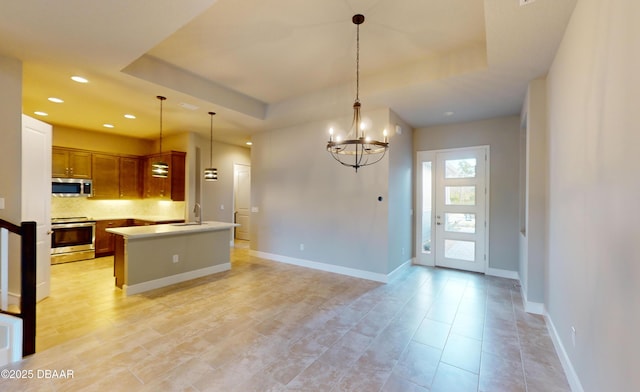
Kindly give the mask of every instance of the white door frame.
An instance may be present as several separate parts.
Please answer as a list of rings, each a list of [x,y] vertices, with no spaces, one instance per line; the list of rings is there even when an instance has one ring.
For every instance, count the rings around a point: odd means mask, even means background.
[[[415,264],[430,266],[436,266],[435,251],[435,227],[436,223],[435,204],[435,176],[437,153],[446,153],[479,148],[484,149],[485,155],[485,221],[486,223],[484,239],[484,252],[485,256],[483,272],[486,273],[489,269],[490,262],[489,247],[490,211],[490,148],[488,145],[481,145],[458,148],[422,151],[416,151],[415,205],[414,209],[415,213]],[[432,162],[432,171],[431,182],[432,180],[431,194],[432,212],[430,217],[431,221],[431,243],[432,245],[430,253],[423,253],[422,248],[423,206],[422,207],[423,193],[423,162]]]

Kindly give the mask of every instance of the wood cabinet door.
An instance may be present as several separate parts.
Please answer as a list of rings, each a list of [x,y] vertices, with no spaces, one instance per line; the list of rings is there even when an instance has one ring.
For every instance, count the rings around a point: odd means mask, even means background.
[[[136,157],[120,157],[120,198],[131,199],[140,198],[142,193],[142,185],[140,173],[140,159]]]
[[[77,178],[92,179],[92,154],[89,152],[77,151],[69,152],[69,157],[70,177]]]
[[[113,255],[115,248],[115,241],[116,235],[105,231],[109,228],[126,227],[130,225],[130,221],[127,219],[116,219],[114,220],[100,220],[96,222],[95,252],[97,257],[101,257],[111,255]]]
[[[68,151],[57,148],[52,148],[52,177],[59,177],[64,178],[69,176]]]
[[[85,151],[79,151],[57,147],[52,147],[52,177],[71,178],[79,178],[88,179],[92,178],[92,156],[91,152]]]
[[[171,195],[171,177],[173,171],[171,167],[171,153],[165,153],[161,154],[154,154],[145,158],[144,173],[144,198],[151,198],[170,199]],[[153,162],[161,161],[169,164],[169,174],[167,178],[163,178],[153,177],[151,169]]]
[[[93,186],[94,198],[103,199],[116,199],[120,197],[119,180],[120,182],[120,157],[112,155],[102,154],[93,154],[92,162],[93,168]]]

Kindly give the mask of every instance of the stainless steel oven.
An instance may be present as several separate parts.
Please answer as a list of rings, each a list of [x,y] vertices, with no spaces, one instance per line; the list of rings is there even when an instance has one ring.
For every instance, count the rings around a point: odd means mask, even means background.
[[[95,236],[96,222],[85,217],[74,217],[72,218],[52,218],[51,252],[51,263],[55,264],[95,258]]]

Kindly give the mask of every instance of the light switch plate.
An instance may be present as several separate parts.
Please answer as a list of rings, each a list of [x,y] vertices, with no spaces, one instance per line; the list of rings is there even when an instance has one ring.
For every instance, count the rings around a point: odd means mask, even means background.
[[[251,208],[251,212],[254,213],[258,213],[259,211],[259,207],[254,206],[252,207]]]

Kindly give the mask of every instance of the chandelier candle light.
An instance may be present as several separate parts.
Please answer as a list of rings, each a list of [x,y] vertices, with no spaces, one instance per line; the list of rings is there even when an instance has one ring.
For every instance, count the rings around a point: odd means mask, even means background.
[[[160,178],[167,178],[169,171],[169,165],[165,162],[160,160],[152,163],[152,176]],[[162,153],[162,111],[163,101],[167,99],[163,96],[157,96],[157,99],[160,100],[160,139],[159,141],[160,153]]]
[[[214,168],[212,164],[212,152],[213,140],[212,136],[213,128],[213,116],[217,113],[213,112],[208,112],[211,118],[210,123],[210,162],[209,167],[204,170],[204,177],[205,181],[217,181],[218,177],[217,168]]]
[[[357,14],[352,17],[352,21],[356,26],[357,34],[356,45],[356,97],[353,106],[354,111],[351,132],[355,135],[354,139],[343,140],[338,136],[334,139],[334,130],[330,127],[329,134],[329,140],[326,147],[334,159],[345,166],[353,167],[357,173],[359,167],[371,165],[381,160],[385,155],[389,145],[387,130],[383,131],[384,141],[373,140],[369,137],[365,136],[364,124],[361,118],[361,104],[359,100],[359,31],[360,25],[364,22],[365,18],[362,14]]]

